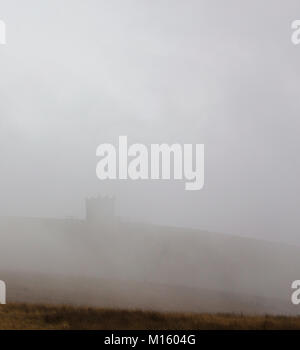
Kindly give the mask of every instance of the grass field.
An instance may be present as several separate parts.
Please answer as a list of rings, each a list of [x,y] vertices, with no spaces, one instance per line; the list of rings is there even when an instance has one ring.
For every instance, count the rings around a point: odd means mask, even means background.
[[[22,304],[9,304],[0,306],[0,330],[14,330],[18,329],[23,330],[90,330],[122,330],[138,329],[149,330],[166,329],[181,330],[188,329],[192,330],[203,329],[226,329],[224,330],[239,329],[251,330],[258,329],[300,329],[300,317],[266,316],[251,316],[228,314],[207,314],[163,313],[144,311],[137,311],[115,310],[65,306],[57,306]]]

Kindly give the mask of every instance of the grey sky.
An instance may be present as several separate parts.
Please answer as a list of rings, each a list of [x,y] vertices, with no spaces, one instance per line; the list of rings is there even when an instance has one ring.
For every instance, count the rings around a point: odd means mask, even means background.
[[[100,193],[117,195],[119,215],[136,220],[203,228],[215,231],[299,243],[300,218],[298,212],[300,204],[299,119],[300,48],[291,44],[291,21],[300,18],[300,1],[187,1],[179,0],[135,1],[17,0],[0,0],[0,18],[7,23],[7,46],[0,46],[0,214],[30,216],[84,216],[84,197]],[[96,147],[101,143],[116,143],[119,135],[128,135],[129,142],[154,143],[204,143],[206,148],[206,180],[204,191],[186,192],[181,182],[100,182],[96,177]]]

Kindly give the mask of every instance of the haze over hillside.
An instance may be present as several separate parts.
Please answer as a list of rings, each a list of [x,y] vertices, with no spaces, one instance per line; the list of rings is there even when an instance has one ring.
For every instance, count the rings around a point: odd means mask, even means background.
[[[291,282],[296,278],[300,264],[300,248],[287,245],[196,230],[126,222],[114,216],[114,199],[100,198],[87,200],[87,220],[64,219],[2,218],[0,222],[0,238],[3,243],[0,247],[0,263],[2,274],[10,281],[8,295],[14,301],[46,302],[51,300],[60,302],[122,307],[157,308],[165,310],[197,311],[258,312],[296,313],[298,308],[291,306]]]
[[[300,156],[300,100],[299,96],[300,48],[291,42],[291,24],[300,14],[300,0],[188,0],[50,0],[0,0],[0,20],[6,24],[6,45],[0,45],[0,278],[7,281],[7,300],[89,303],[101,306],[139,307],[207,311],[299,312],[299,307],[291,305],[291,282],[300,279]],[[108,143],[116,147],[120,136],[126,136],[129,145],[137,143],[148,147],[154,144],[204,145],[204,188],[198,191],[185,191],[184,180],[100,180],[96,172],[99,146]],[[98,194],[117,197],[116,208],[110,199],[90,199],[85,209],[83,198]]]
[[[2,0],[0,4],[0,18],[7,23],[7,46],[0,46],[0,91],[1,95],[0,142],[1,175],[0,184],[0,216],[84,217],[82,198],[97,193],[117,195],[119,215],[134,220],[174,226],[191,227],[300,245],[299,187],[300,103],[298,92],[300,69],[300,50],[291,43],[291,23],[300,12],[300,4],[298,0],[258,0],[236,1],[204,0],[174,1],[124,0],[67,0],[23,1]],[[171,181],[99,181],[95,173],[97,161],[96,150],[99,144],[112,143],[116,146],[120,135],[127,135],[129,143],[151,144],[156,143],[205,144],[205,187],[196,193],[188,193],[183,190],[184,183]]]

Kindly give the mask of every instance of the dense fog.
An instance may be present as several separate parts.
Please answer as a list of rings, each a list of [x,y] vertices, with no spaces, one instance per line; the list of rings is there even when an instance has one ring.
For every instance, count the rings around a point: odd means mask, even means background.
[[[6,270],[73,275],[140,281],[249,294],[282,298],[289,295],[290,283],[299,264],[298,256],[300,217],[298,213],[300,193],[299,134],[299,107],[300,47],[291,43],[291,22],[300,16],[299,0],[275,0],[260,1],[172,0],[149,1],[145,0],[67,0],[63,1],[11,0],[0,2],[0,19],[6,23],[7,45],[0,45],[0,228],[0,269]],[[120,135],[127,135],[129,144],[205,144],[205,185],[201,191],[185,191],[184,181],[148,180],[99,180],[96,175],[96,149],[100,144],[109,143],[117,146]],[[85,198],[98,195],[116,196],[115,226],[90,232],[85,221]],[[268,282],[264,277],[265,273],[274,273]],[[243,241],[231,235],[250,238]],[[199,278],[191,278],[198,270]]]

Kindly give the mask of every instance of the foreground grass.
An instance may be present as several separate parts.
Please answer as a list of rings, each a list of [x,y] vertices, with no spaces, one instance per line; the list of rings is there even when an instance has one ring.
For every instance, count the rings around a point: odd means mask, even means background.
[[[228,314],[195,314],[173,313],[163,313],[143,311],[134,311],[102,309],[64,306],[57,306],[22,304],[9,304],[0,306],[0,330],[14,330],[18,329],[25,330],[52,330],[56,329],[61,330],[117,330],[122,329],[126,330],[135,329],[151,330],[160,329],[188,330],[221,329],[227,330],[236,329],[243,329],[247,330],[260,329],[300,329],[300,317],[266,316],[251,316]]]

